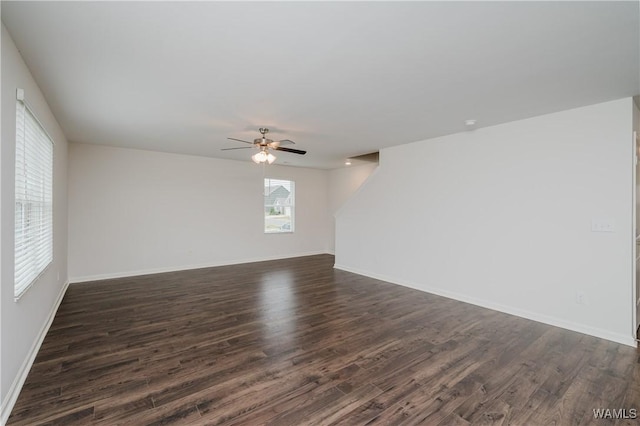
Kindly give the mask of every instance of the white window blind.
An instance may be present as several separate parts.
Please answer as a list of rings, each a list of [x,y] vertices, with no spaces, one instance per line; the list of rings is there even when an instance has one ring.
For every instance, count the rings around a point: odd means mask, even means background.
[[[53,253],[52,183],[53,177],[53,143],[34,115],[21,98],[21,90],[18,90],[18,99],[16,107],[16,151],[15,174],[15,250],[14,291],[16,300],[21,296],[52,261]]]

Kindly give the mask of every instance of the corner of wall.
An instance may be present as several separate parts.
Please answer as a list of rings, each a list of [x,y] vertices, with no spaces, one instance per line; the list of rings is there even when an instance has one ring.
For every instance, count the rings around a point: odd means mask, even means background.
[[[69,286],[69,281],[65,281],[63,286],[50,310],[46,321],[43,325],[27,354],[6,396],[3,398],[0,413],[0,424],[4,425],[8,419],[15,404],[22,388],[27,378],[29,372],[34,362],[38,352],[52,324],[58,309],[64,297]]]
[[[367,176],[350,195],[338,208],[334,213],[334,217],[338,217],[343,210],[351,201],[353,199],[358,196],[359,193],[367,186],[370,181],[372,181],[380,169],[380,165],[376,165]]]
[[[68,285],[67,270],[67,140],[40,89],[3,23],[1,40],[2,86],[0,101],[2,112],[0,158],[3,178],[0,182],[2,187],[0,206],[0,254],[0,291],[3,295],[0,299],[2,315],[1,346],[1,414],[3,422],[8,416],[40,345],[51,323]],[[14,238],[14,194],[16,95],[16,88],[24,89],[26,99],[34,113],[54,141],[54,163],[53,190],[54,194],[53,229],[53,261],[18,302],[14,302]]]

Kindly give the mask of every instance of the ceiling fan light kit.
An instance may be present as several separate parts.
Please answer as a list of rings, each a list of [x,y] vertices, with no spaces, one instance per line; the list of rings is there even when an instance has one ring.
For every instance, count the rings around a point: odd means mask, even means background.
[[[266,134],[269,132],[269,128],[260,128],[261,138],[258,138],[251,142],[234,138],[229,138],[227,139],[252,145],[254,147],[224,148],[223,151],[230,150],[251,148],[255,147],[260,151],[250,157],[256,164],[266,163],[271,164],[276,160],[276,156],[272,154],[269,150],[275,150],[293,153],[301,155],[305,155],[307,151],[290,148],[280,147],[284,144],[296,144],[292,141],[287,139],[279,141],[276,141],[266,138]]]
[[[262,150],[255,154],[251,157],[253,161],[257,164],[263,163],[268,162],[266,163],[271,164],[275,161],[276,157],[272,154]]]

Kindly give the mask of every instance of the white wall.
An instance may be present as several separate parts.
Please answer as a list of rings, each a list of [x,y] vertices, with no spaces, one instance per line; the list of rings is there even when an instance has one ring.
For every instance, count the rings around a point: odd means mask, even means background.
[[[636,235],[640,234],[640,230],[638,226],[640,223],[640,209],[638,205],[640,202],[640,173],[637,172],[640,170],[640,161],[636,165]],[[634,104],[633,113],[634,130],[637,134],[636,145],[637,155],[640,154],[640,148],[638,147],[640,140],[640,121],[640,110],[635,102]]]
[[[636,133],[636,149],[638,154],[640,154],[640,110],[640,96],[634,97],[633,114],[633,129]],[[640,161],[636,165],[636,231],[636,235],[640,234],[640,227],[637,225],[640,225],[640,209],[638,205],[640,202],[640,173],[637,172],[640,170]]]
[[[329,221],[327,210],[327,171],[274,165],[264,168],[265,177],[295,180],[295,234],[263,234],[263,167],[253,163],[83,144],[70,144],[69,159],[69,272],[72,282],[108,277],[236,263],[327,252]]]
[[[634,330],[636,330],[635,334],[637,337],[637,331],[640,324],[640,304],[638,303],[640,294],[640,262],[636,260],[634,271],[635,271],[635,281],[636,283],[633,298],[636,302],[636,306],[634,312]],[[633,129],[636,135],[636,139],[634,148],[637,156],[638,146],[640,143],[640,96],[634,97],[633,114]],[[640,162],[636,162],[635,173],[636,176],[635,187],[636,194],[635,195],[636,209],[635,224],[635,235],[638,236],[640,227],[640,209],[638,205],[640,201]],[[638,242],[636,242],[634,255],[636,259],[640,253]]]
[[[0,247],[1,342],[1,372],[2,420],[6,419],[37,350],[54,314],[67,283],[67,141],[5,27],[2,24],[1,51],[1,128],[2,142],[0,151],[1,187],[0,220],[1,243]],[[54,155],[53,197],[54,209],[53,262],[18,302],[14,302],[14,217],[16,88],[24,88],[26,100],[55,142]]]
[[[377,167],[378,163],[365,163],[347,167],[330,170],[328,179],[329,192],[328,197],[328,209],[331,217],[330,221],[329,238],[329,253],[335,253],[335,216],[339,210],[344,204],[358,189],[372,173]]]
[[[632,243],[632,100],[629,98],[382,150],[379,169],[339,213],[337,218],[336,263],[337,267],[587,333],[632,345]],[[592,218],[615,222],[615,233],[591,233]],[[585,304],[577,304],[577,293],[584,293]]]

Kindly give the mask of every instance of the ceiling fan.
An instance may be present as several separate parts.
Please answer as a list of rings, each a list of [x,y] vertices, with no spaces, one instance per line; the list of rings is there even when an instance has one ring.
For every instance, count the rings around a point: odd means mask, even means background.
[[[251,157],[254,162],[259,164],[266,162],[270,164],[274,162],[276,158],[269,150],[275,150],[303,155],[306,154],[307,151],[283,147],[280,145],[294,144],[294,142],[287,139],[276,141],[266,138],[266,134],[269,132],[269,128],[260,128],[259,131],[263,137],[257,138],[252,142],[242,140],[234,138],[227,138],[231,140],[244,143],[254,145],[250,147],[224,148],[223,151],[230,150],[241,149],[256,148],[260,150]]]

